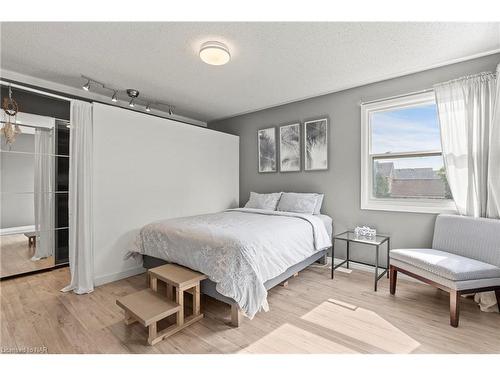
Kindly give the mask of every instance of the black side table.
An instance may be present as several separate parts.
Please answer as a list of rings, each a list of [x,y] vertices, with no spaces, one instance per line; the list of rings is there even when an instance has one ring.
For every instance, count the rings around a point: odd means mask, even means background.
[[[334,236],[333,235],[332,244],[332,261],[331,278],[334,279],[334,270],[346,263],[348,270],[350,262],[373,266],[372,264],[350,260],[350,255],[349,248],[351,242],[371,245],[375,246],[375,268],[374,287],[374,291],[377,291],[377,282],[385,273],[389,279],[388,269],[389,265],[390,237],[382,235],[377,235],[373,237],[357,237],[353,231],[347,231]],[[339,240],[346,241],[347,245],[347,249],[346,260],[335,266],[333,263],[335,258],[334,255],[334,250],[335,240]],[[379,267],[379,247],[387,241],[387,263],[386,267]],[[379,276],[379,268],[385,269]]]

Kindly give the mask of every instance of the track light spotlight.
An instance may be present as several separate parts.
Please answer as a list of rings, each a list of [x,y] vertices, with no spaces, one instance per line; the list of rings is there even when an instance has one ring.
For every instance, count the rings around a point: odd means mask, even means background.
[[[134,99],[138,97],[139,95],[139,91],[135,89],[128,89],[126,90],[127,94],[131,99],[129,103],[129,106],[133,108],[135,106]]]
[[[173,115],[173,111],[171,107],[170,106],[168,111],[169,115]]]
[[[86,84],[81,87],[86,91],[89,91],[91,82],[91,80],[88,80]]]
[[[150,104],[147,104],[146,108],[144,109],[148,112],[152,111],[151,110],[151,108]]]
[[[111,100],[113,102],[117,102],[117,92],[115,89],[112,97]]]

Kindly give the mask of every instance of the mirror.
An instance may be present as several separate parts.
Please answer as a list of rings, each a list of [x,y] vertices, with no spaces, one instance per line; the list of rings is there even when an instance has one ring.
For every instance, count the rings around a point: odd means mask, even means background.
[[[0,181],[1,191],[0,202],[1,206],[0,225],[0,278],[53,267],[62,260],[57,251],[59,245],[67,250],[68,212],[68,186],[69,150],[66,146],[69,142],[69,131],[67,123],[48,117],[22,113],[18,113],[15,120],[19,125],[20,132],[12,144],[8,144],[2,134],[0,152]]]

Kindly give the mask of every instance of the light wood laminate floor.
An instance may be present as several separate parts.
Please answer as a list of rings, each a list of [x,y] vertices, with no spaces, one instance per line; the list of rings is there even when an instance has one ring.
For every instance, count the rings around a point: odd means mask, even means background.
[[[448,295],[428,286],[400,279],[396,296],[391,296],[388,291],[388,279],[381,279],[378,292],[372,291],[372,273],[355,270],[350,274],[337,272],[335,281],[329,278],[329,270],[325,268],[310,268],[300,273],[299,277],[291,279],[287,288],[279,286],[269,292],[270,312],[260,313],[251,321],[245,318],[240,328],[229,327],[230,310],[228,306],[209,298],[201,300],[206,318],[152,347],[144,345],[147,335],[146,329],[138,324],[124,326],[122,310],[115,304],[116,298],[146,288],[145,274],[97,287],[93,293],[87,295],[63,294],[58,291],[69,282],[69,272],[66,268],[0,282],[1,301],[0,312],[1,327],[0,346],[6,348],[46,347],[49,353],[500,353],[500,313],[481,313],[472,300],[463,298],[460,325],[457,329],[449,326]]]

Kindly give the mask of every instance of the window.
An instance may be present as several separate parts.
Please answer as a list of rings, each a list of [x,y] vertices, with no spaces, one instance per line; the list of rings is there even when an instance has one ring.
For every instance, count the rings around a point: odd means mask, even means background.
[[[442,155],[437,109],[433,91],[365,104],[361,106],[362,143],[361,152],[361,209],[367,209],[434,213],[445,212],[454,212],[455,208],[447,181]]]

